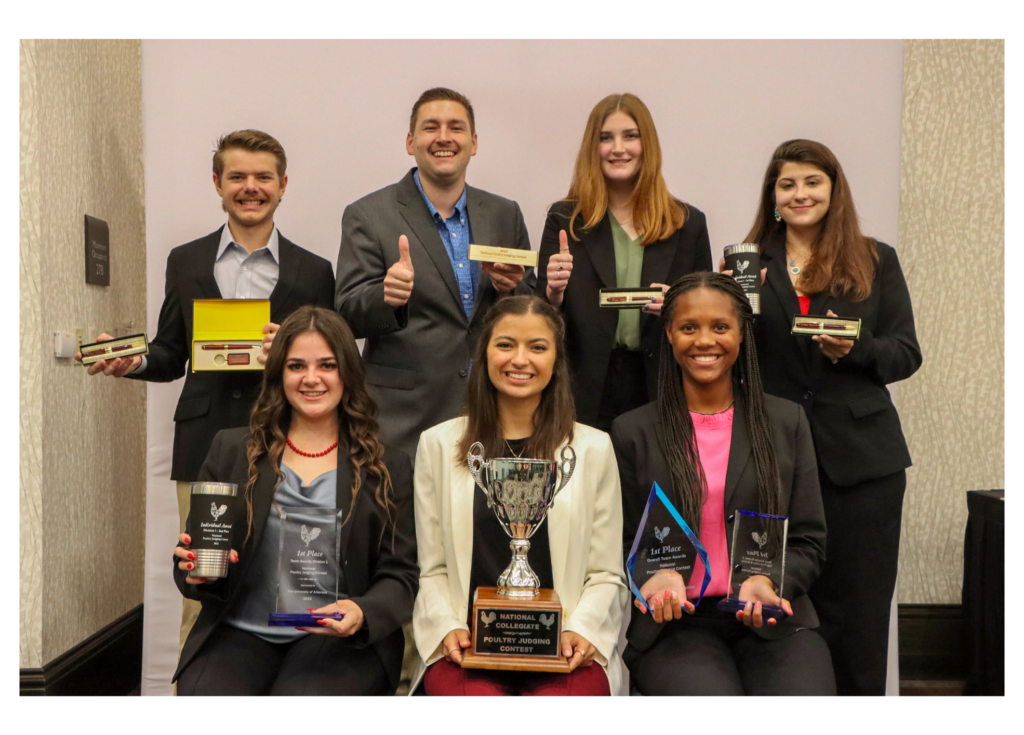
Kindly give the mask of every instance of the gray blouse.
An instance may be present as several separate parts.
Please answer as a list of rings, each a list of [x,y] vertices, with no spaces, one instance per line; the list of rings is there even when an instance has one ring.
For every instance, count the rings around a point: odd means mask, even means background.
[[[278,589],[280,536],[282,524],[278,509],[272,505],[259,548],[239,591],[236,601],[225,620],[226,624],[253,634],[271,643],[286,643],[308,634],[295,628],[271,627],[267,625],[268,613],[276,609]],[[276,490],[274,498],[277,505],[289,508],[332,508],[336,506],[337,470],[331,470],[320,475],[307,485],[303,485],[295,471],[282,462],[280,466],[285,477]],[[343,577],[339,581],[339,594],[346,590]]]

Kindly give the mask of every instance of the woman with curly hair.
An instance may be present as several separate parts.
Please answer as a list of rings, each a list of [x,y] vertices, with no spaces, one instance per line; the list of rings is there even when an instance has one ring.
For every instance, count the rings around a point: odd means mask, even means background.
[[[393,694],[397,687],[404,646],[402,624],[409,620],[418,586],[413,515],[411,465],[407,454],[385,448],[379,441],[375,405],[366,388],[364,369],[351,330],[336,313],[319,307],[304,306],[283,321],[268,354],[261,392],[251,415],[249,427],[220,431],[200,472],[200,480],[231,482],[244,489],[245,533],[239,551],[231,550],[232,567],[226,578],[214,580],[189,576],[194,564],[189,532],[182,533],[174,553],[174,578],[183,595],[202,602],[202,610],[183,647],[175,676],[179,695],[210,694],[338,695]],[[322,619],[316,627],[295,629],[268,627],[267,616],[274,609],[278,582],[278,547],[282,532],[281,507],[341,509],[339,600],[314,612],[342,614],[341,619]]]

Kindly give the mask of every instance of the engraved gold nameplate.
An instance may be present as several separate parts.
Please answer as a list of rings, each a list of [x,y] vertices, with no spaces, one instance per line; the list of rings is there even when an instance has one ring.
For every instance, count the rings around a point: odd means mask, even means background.
[[[510,264],[536,267],[539,261],[539,252],[531,250],[470,244],[469,259],[486,262]]]
[[[664,294],[661,288],[609,288],[599,290],[599,306],[603,308],[614,308],[618,309],[629,308],[639,309],[652,302],[658,297]]]
[[[143,333],[138,334],[112,340],[81,345],[80,351],[82,355],[81,364],[88,365],[101,360],[110,360],[121,357],[149,354],[147,336]]]
[[[858,318],[847,318],[815,316],[794,315],[791,334],[814,335],[825,335],[854,340],[859,338],[862,321]]]

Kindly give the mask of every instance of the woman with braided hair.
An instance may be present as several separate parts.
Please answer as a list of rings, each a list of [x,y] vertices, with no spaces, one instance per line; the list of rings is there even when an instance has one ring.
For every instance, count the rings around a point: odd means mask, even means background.
[[[623,656],[636,689],[651,695],[803,695],[836,693],[830,658],[825,641],[813,630],[819,622],[806,592],[824,562],[825,526],[812,441],[804,412],[796,403],[763,394],[753,333],[753,313],[741,288],[730,276],[700,271],[681,278],[667,291],[662,312],[663,334],[657,400],[616,419],[611,432],[622,485],[624,551],[628,553],[639,525],[652,484],[657,481],[707,550],[710,583],[699,605],[687,600],[685,585],[677,571],[661,570],[639,588],[645,602],[636,599]],[[736,513],[741,510],[789,516],[782,598],[766,576],[751,576],[735,594],[748,604],[734,617],[716,610],[717,602],[729,593],[730,540]],[[762,605],[781,606],[787,615],[780,621],[763,613]],[[693,576],[703,573],[698,560]]]
[[[411,618],[419,577],[415,551],[411,461],[406,454],[380,444],[375,403],[367,391],[364,368],[350,328],[335,312],[318,307],[302,306],[282,323],[268,354],[261,391],[251,414],[249,427],[219,431],[199,475],[199,480],[237,483],[246,505],[244,531],[234,537],[240,551],[231,551],[232,568],[226,578],[214,580],[191,576],[195,560],[188,531],[180,535],[174,558],[174,578],[183,595],[202,602],[202,611],[183,646],[175,676],[179,695],[354,695],[393,694],[397,688],[404,648],[402,625]],[[275,609],[279,575],[278,561],[283,522],[276,508],[341,509],[339,599],[313,612],[342,614],[340,619],[323,619],[314,627],[293,629],[267,626],[268,613]]]

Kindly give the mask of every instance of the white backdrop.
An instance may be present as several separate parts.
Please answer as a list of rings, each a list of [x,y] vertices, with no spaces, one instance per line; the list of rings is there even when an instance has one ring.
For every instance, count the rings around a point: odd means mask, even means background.
[[[235,129],[257,127],[279,138],[289,157],[287,194],[276,218],[281,232],[298,244],[336,262],[342,212],[347,203],[399,179],[413,163],[403,147],[411,104],[426,87],[449,86],[466,94],[474,104],[480,149],[467,174],[470,184],[515,199],[521,206],[536,250],[548,204],[565,195],[587,114],[608,93],[630,91],[640,96],[652,111],[663,149],[665,177],[672,193],[706,212],[715,262],[724,246],[742,240],[752,221],[765,165],[776,144],[801,136],[829,144],[845,168],[866,232],[897,247],[903,50],[898,41],[144,41],[142,47],[144,150],[146,196],[148,333],[155,334],[169,249],[215,230],[225,219],[211,181],[211,155],[218,135]],[[170,578],[170,554],[178,532],[174,485],[169,479],[174,407],[180,383],[148,386],[147,532],[143,694],[170,694],[177,653],[180,596]]]

